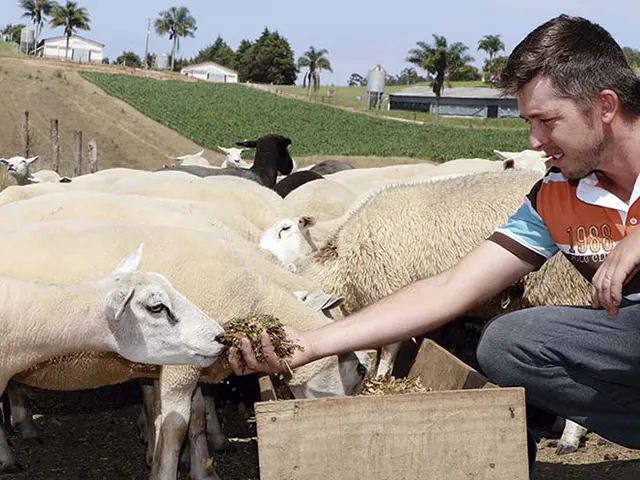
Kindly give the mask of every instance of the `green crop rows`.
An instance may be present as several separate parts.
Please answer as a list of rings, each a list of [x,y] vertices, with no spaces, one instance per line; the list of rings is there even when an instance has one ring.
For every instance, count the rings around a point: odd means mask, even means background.
[[[462,127],[439,125],[418,125],[358,114],[324,105],[284,97],[237,84],[215,84],[153,79],[135,76],[90,72],[82,72],[83,77],[94,83],[111,95],[124,101],[142,113],[176,131],[203,147],[233,146],[236,141],[255,138],[273,131],[289,137],[294,141],[290,149],[293,156],[316,155],[336,155],[406,156],[444,161],[456,158],[494,158],[493,149],[516,151],[528,148],[527,130]]]

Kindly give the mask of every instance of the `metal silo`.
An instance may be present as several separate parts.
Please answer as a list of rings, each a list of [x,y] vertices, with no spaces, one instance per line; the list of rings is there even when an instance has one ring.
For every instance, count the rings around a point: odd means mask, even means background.
[[[155,67],[159,70],[167,70],[169,67],[169,55],[165,53],[161,53],[155,56]]]
[[[28,54],[35,49],[35,30],[31,27],[25,27],[21,29],[20,42],[20,51],[23,53]]]
[[[386,72],[382,66],[378,64],[370,69],[367,75],[367,84],[366,88],[367,96],[367,104],[369,109],[374,108],[379,108],[384,94],[386,78]]]

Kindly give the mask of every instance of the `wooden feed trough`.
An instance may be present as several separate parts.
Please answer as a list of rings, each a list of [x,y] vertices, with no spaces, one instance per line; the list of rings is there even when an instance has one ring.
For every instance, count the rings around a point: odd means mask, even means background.
[[[429,392],[303,400],[279,400],[268,375],[260,380],[263,401],[255,404],[260,474],[261,480],[428,480],[529,480],[524,388],[498,388],[477,372],[430,340],[424,340],[409,376],[418,375]]]

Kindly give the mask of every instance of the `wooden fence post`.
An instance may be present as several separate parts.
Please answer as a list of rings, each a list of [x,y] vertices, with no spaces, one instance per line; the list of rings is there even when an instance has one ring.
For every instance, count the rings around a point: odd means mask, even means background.
[[[78,176],[82,174],[82,131],[74,131],[74,176]]]
[[[88,165],[89,173],[94,173],[98,171],[98,159],[97,146],[97,142],[95,137],[91,137],[88,142]]]
[[[51,122],[51,169],[59,174],[60,162],[60,147],[59,128],[59,124],[58,119],[52,119]]]
[[[29,112],[24,110],[21,137],[21,141],[23,149],[23,155],[25,158],[29,158]]]

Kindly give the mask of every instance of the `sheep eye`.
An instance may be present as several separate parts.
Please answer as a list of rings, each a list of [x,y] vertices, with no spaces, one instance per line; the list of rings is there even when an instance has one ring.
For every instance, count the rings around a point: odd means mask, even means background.
[[[150,311],[152,313],[161,313],[166,307],[164,304],[160,303],[159,304],[147,306],[148,311]]]
[[[283,226],[281,230],[284,231],[288,230],[292,227],[289,225],[285,226]]]

